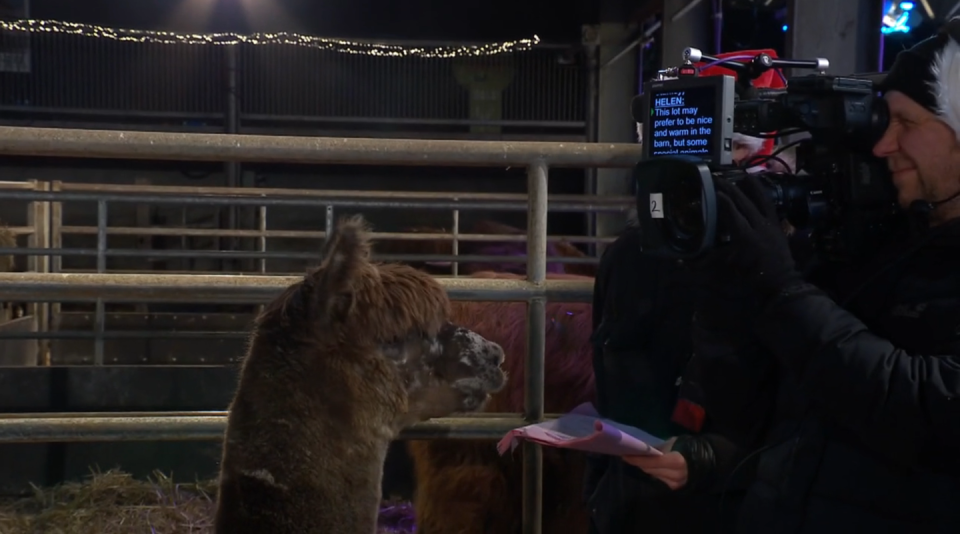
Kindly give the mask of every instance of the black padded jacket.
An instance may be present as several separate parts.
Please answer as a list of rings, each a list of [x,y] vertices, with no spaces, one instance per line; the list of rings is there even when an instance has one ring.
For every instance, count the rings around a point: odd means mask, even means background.
[[[843,532],[943,534],[960,532],[960,221],[915,234],[881,255],[872,266],[823,278],[816,284],[790,288],[765,306],[755,327],[759,343],[780,370],[777,405],[753,483],[743,503],[737,531],[744,534],[817,534]]]
[[[693,480],[698,462],[691,458],[691,482],[686,489],[676,492],[617,458],[600,456],[590,458],[584,495],[592,513],[594,534],[622,534],[640,532],[651,534],[685,534],[730,532],[749,477],[739,476],[740,483],[728,484],[724,474],[732,469],[749,449],[725,438],[749,436],[759,416],[742,417],[744,404],[755,404],[741,393],[741,388],[759,392],[754,367],[743,368],[739,361],[713,357],[717,350],[708,351],[705,358],[692,354],[696,300],[701,291],[697,276],[676,262],[641,254],[638,229],[629,227],[603,254],[595,285],[593,306],[594,324],[593,346],[598,409],[604,416],[638,427],[664,438],[692,433],[671,417],[680,397],[702,404],[704,388],[713,395],[717,410],[707,402],[703,426],[683,452],[687,455],[708,456],[711,468],[701,480]]]

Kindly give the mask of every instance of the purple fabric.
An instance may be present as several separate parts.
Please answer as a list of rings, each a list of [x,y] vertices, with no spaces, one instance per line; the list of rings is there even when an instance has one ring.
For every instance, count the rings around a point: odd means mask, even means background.
[[[378,523],[378,534],[414,534],[416,531],[416,524],[414,508],[410,503],[403,502],[401,503],[385,503],[381,506]]]

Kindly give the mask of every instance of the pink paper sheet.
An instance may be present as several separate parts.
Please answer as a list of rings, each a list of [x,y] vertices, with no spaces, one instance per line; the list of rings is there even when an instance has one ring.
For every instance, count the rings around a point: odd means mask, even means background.
[[[569,413],[555,420],[523,427],[508,432],[497,445],[498,452],[502,455],[508,451],[513,451],[522,439],[552,447],[572,449],[586,452],[618,456],[639,455],[657,456],[662,454],[656,447],[664,442],[642,430],[601,418],[591,403],[583,403]]]

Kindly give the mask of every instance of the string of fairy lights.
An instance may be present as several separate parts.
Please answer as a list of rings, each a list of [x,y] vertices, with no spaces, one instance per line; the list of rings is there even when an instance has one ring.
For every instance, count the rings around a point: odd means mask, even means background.
[[[537,36],[527,39],[484,44],[457,46],[412,46],[319,37],[286,32],[274,33],[259,33],[244,35],[233,33],[190,34],[162,31],[112,28],[88,24],[50,20],[23,19],[19,20],[0,20],[0,31],[23,32],[34,34],[59,34],[137,43],[204,45],[290,45],[349,54],[388,57],[451,58],[491,56],[529,50],[541,42]]]

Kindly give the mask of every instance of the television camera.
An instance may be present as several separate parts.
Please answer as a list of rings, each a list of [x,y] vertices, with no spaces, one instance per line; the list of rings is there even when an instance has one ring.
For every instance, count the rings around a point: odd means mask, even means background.
[[[828,261],[850,261],[875,248],[890,233],[898,215],[896,192],[885,165],[870,153],[888,125],[888,109],[870,79],[855,76],[843,77],[824,74],[830,63],[823,59],[809,60],[775,59],[766,54],[725,59],[704,55],[697,49],[687,48],[683,65],[660,71],[656,78],[644,84],[643,94],[635,97],[632,110],[635,120],[643,125],[642,159],[634,169],[641,240],[644,252],[674,258],[694,258],[718,242],[716,180],[740,181],[750,173],[756,175],[779,212],[794,228],[808,236],[814,253]],[[807,138],[783,145],[771,155],[733,162],[733,132],[768,139],[806,131]],[[785,79],[786,89],[755,88],[753,81],[770,69],[816,69],[815,73]],[[787,148],[796,148],[796,164],[774,172],[761,165],[775,160]],[[737,75],[698,76],[701,69],[720,65]]]

